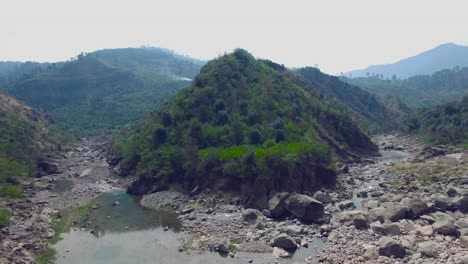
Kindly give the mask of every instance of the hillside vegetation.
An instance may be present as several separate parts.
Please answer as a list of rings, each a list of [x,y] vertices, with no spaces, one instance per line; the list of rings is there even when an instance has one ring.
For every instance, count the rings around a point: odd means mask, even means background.
[[[36,170],[36,161],[42,154],[59,149],[64,145],[70,143],[72,139],[57,131],[53,126],[52,120],[47,116],[40,113],[36,110],[21,103],[10,97],[0,94],[0,195],[10,195],[14,196],[18,195],[18,191],[14,186],[20,179],[34,174]]]
[[[417,134],[431,144],[453,144],[457,145],[462,144],[466,147],[468,147],[468,96],[465,96],[460,100],[436,106],[431,108],[419,110],[414,118],[410,119],[407,125],[409,131]]]
[[[187,58],[162,49],[154,48],[128,48],[130,49],[103,50],[88,54],[80,54],[76,59],[64,63],[52,64],[41,70],[22,75],[4,86],[4,90],[9,94],[46,113],[53,117],[59,126],[79,136],[88,135],[119,129],[123,126],[132,124],[143,117],[146,113],[150,111],[163,99],[173,94],[182,87],[187,85],[200,69],[203,62]]]
[[[275,63],[256,59],[243,49],[209,62],[191,84],[162,105],[134,131],[116,145],[121,155],[120,167],[123,174],[135,173],[138,178],[129,189],[130,193],[145,193],[159,190],[175,184],[187,190],[196,186],[209,187],[246,193],[255,198],[251,201],[262,202],[271,190],[306,191],[325,184],[332,184],[335,179],[333,156],[352,157],[358,154],[374,154],[378,149],[348,115],[332,106],[306,88],[299,85],[300,81],[294,73]]]
[[[404,119],[409,114],[391,104],[388,108],[385,103],[376,95],[358,87],[342,81],[337,77],[328,75],[321,73],[317,68],[307,67],[295,71],[298,75],[304,79],[303,85],[319,95],[322,98],[326,98],[335,107],[347,112],[363,127],[370,132],[374,133],[379,132],[395,130],[399,128],[400,121]]]
[[[345,82],[358,86],[378,95],[383,96],[396,96],[405,104],[413,108],[424,107],[428,107],[443,103],[449,102],[460,98],[468,93],[468,68],[455,68],[451,70],[443,70],[430,75],[423,75],[411,77],[403,80],[397,79],[385,80],[374,76],[358,78],[342,78]]]

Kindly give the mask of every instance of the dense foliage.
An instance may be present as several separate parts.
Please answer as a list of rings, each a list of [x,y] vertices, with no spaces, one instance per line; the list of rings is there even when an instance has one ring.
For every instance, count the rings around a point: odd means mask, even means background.
[[[443,70],[430,75],[423,75],[411,77],[407,79],[401,80],[396,78],[390,79],[384,79],[374,76],[358,78],[343,78],[346,82],[366,89],[370,92],[383,96],[398,96],[402,102],[411,107],[429,107],[438,104],[456,100],[468,93],[468,68],[459,68],[457,67],[451,70]]]
[[[36,161],[39,156],[49,151],[60,149],[62,145],[69,143],[72,139],[58,132],[53,126],[50,119],[33,109],[22,104],[15,100],[4,95],[0,94],[0,196],[15,197],[19,196],[19,190],[15,185],[20,179],[33,174],[36,169]]]
[[[466,146],[468,143],[468,96],[464,96],[461,100],[440,105],[431,108],[419,110],[415,118],[408,120],[407,127],[410,132],[414,132],[418,134],[429,143],[436,144],[462,144]]]
[[[310,67],[296,69],[296,73],[304,79],[304,86],[309,88],[321,97],[331,101],[334,107],[343,109],[341,111],[346,111],[359,123],[370,132],[382,132],[397,129],[399,125],[398,121],[404,118],[404,114],[386,106],[379,97],[371,93],[356,86],[343,82],[337,77],[328,75],[321,73],[318,69]]]
[[[163,99],[174,93],[182,87],[187,85],[200,69],[202,62],[180,56],[166,50],[154,48],[137,48],[133,49],[103,50],[88,54],[81,54],[69,62],[48,65],[45,69],[38,70],[25,74],[4,86],[4,90],[11,95],[42,111],[51,115],[57,122],[59,126],[79,136],[114,130],[130,124],[140,119]]]
[[[306,186],[297,187],[298,191],[318,185],[323,181],[333,181],[333,153],[343,156],[349,156],[353,153],[367,154],[376,152],[375,146],[353,121],[342,111],[336,109],[313,93],[299,85],[299,81],[294,73],[270,61],[257,60],[245,50],[236,50],[233,54],[225,55],[208,63],[201,71],[192,84],[164,103],[140,126],[116,145],[124,159],[120,164],[122,171],[140,176],[130,190],[136,192],[147,192],[166,187],[172,183],[183,183],[185,188],[196,186],[210,186],[218,184],[222,179],[230,183],[228,188],[239,188],[244,183],[262,188],[275,189],[296,188],[286,182],[302,179]]]

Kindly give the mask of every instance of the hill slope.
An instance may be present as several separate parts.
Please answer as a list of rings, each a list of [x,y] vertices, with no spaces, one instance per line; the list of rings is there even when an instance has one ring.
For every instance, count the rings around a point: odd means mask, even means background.
[[[61,148],[62,145],[71,141],[71,139],[65,136],[53,128],[53,121],[47,116],[30,107],[29,107],[10,97],[0,94],[0,185],[7,182],[14,183],[19,179],[33,174],[36,170],[36,160],[43,154]]]
[[[59,126],[78,135],[88,135],[116,129],[141,119],[145,114],[153,109],[157,103],[189,83],[201,67],[202,62],[182,57],[166,50],[154,48],[142,48],[140,49],[124,49],[99,51],[85,55],[79,55],[76,60],[53,65],[43,72],[17,80],[6,87],[6,92],[15,97],[38,109],[51,115],[57,122]]]
[[[465,147],[468,143],[468,96],[465,96],[460,100],[436,106],[431,108],[419,110],[415,118],[408,121],[408,130],[411,132],[416,133],[429,143],[434,144],[465,144]]]
[[[378,149],[347,115],[329,105],[307,89],[298,85],[296,75],[273,62],[257,60],[244,50],[237,50],[232,54],[226,55],[209,62],[195,79],[191,85],[163,104],[138,128],[121,142],[117,147],[124,159],[119,163],[123,174],[133,173],[139,177],[128,190],[135,193],[145,193],[163,189],[175,184],[186,190],[199,186],[238,192],[248,195],[254,201],[263,205],[271,190],[282,190],[303,192],[334,181],[332,152],[346,158],[357,154],[374,154]]]
[[[424,75],[416,76],[403,80],[396,79],[390,80],[384,80],[375,77],[361,78],[343,78],[343,80],[352,84],[363,88],[373,93],[383,96],[397,96],[406,104],[411,107],[430,107],[439,104],[456,100],[468,93],[468,68],[455,69],[439,71],[431,75]]]
[[[468,47],[454,44],[452,43],[448,43],[439,46],[410,58],[407,58],[392,64],[370,66],[366,69],[347,72],[345,75],[355,77],[366,77],[368,73],[372,75],[374,74],[383,75],[383,78],[392,78],[394,75],[398,78],[402,79],[417,75],[427,75],[445,69],[451,69],[457,66],[462,67],[468,67]]]
[[[305,80],[304,86],[309,88],[320,96],[332,101],[333,107],[341,107],[344,111],[348,111],[355,119],[359,123],[371,132],[380,132],[393,130],[399,128],[399,121],[403,120],[407,113],[399,111],[394,108],[389,108],[375,95],[355,86],[342,81],[337,77],[328,75],[321,73],[317,68],[307,67],[294,71]]]

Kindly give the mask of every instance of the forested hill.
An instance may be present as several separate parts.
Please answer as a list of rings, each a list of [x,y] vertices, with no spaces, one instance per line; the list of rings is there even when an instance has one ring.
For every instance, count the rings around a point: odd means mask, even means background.
[[[439,71],[431,75],[423,75],[411,77],[403,80],[399,79],[382,79],[377,77],[347,78],[343,77],[342,80],[365,89],[372,93],[383,96],[398,96],[402,102],[413,108],[424,107],[430,107],[435,105],[452,101],[460,98],[468,93],[468,68],[456,68]]]
[[[296,74],[275,63],[256,59],[242,49],[209,62],[195,79],[192,84],[164,103],[140,126],[119,143],[117,147],[123,158],[120,165],[123,174],[133,173],[140,177],[130,188],[131,192],[144,193],[164,188],[175,182],[189,188],[196,186],[224,188],[243,192],[249,190],[262,193],[262,198],[268,190],[304,191],[334,181],[332,153],[347,157],[357,154],[374,154],[378,150],[369,138],[345,112],[335,108],[313,93],[306,87],[299,86]]]
[[[304,79],[304,86],[309,88],[321,97],[331,101],[332,105],[337,108],[341,108],[345,111],[349,112],[352,117],[366,129],[371,132],[380,132],[394,130],[398,129],[402,120],[406,117],[408,113],[397,107],[389,107],[376,95],[358,87],[342,81],[337,77],[324,74],[317,69],[310,67],[297,69],[295,72]]]
[[[0,196],[5,194],[3,191],[11,189],[3,186],[6,182],[14,184],[22,177],[26,177],[34,173],[36,169],[37,158],[42,154],[59,149],[63,145],[71,142],[71,138],[64,135],[54,128],[52,120],[47,116],[28,106],[27,106],[12,98],[0,93]]]
[[[56,120],[57,125],[79,136],[88,135],[115,130],[139,120],[148,112],[152,110],[161,100],[173,94],[181,88],[189,84],[191,80],[198,72],[204,62],[178,55],[167,50],[156,48],[131,48],[127,49],[104,50],[86,54],[81,54],[71,61],[48,65],[46,69],[33,73],[27,74],[3,86],[5,92],[50,115]]]
[[[425,109],[420,109],[414,118],[410,119],[407,125],[409,131],[417,134],[431,144],[452,144],[456,145],[461,144],[468,148],[468,95],[459,100]]]

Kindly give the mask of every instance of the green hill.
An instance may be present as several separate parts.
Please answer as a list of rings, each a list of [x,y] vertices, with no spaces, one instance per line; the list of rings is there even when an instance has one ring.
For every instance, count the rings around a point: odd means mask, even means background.
[[[402,102],[407,105],[414,108],[425,107],[430,107],[435,105],[452,101],[460,98],[468,93],[468,68],[457,68],[449,70],[443,70],[430,75],[421,75],[402,80],[394,78],[385,80],[374,76],[358,78],[341,78],[345,81],[365,89],[372,93],[382,96],[398,96]]]
[[[76,59],[63,63],[49,65],[45,71],[41,71],[36,74],[28,74],[7,85],[5,91],[12,96],[52,116],[60,127],[80,136],[94,134],[119,129],[123,126],[131,124],[140,119],[163,99],[173,94],[182,87],[190,83],[190,79],[194,77],[201,67],[202,62],[180,56],[166,50],[155,48],[132,48],[130,49],[104,50],[88,54],[80,54]]]
[[[71,138],[65,136],[56,130],[53,125],[53,121],[47,116],[30,107],[29,107],[10,97],[0,94],[0,197],[7,189],[5,183],[15,184],[22,178],[33,175],[36,171],[36,164],[37,160],[40,156],[52,151],[59,149],[65,144],[71,142]]]
[[[298,85],[300,81],[294,73],[275,63],[256,59],[243,49],[208,62],[190,85],[165,102],[137,128],[116,145],[121,156],[120,168],[123,174],[135,174],[139,177],[128,190],[134,193],[146,193],[174,186],[188,190],[196,186],[240,192],[256,198],[252,201],[263,202],[271,190],[304,192],[325,184],[332,184],[335,180],[333,157],[353,158],[357,155],[376,154],[377,148],[348,115],[322,100],[308,89]]]
[[[434,144],[450,144],[457,145],[461,144],[468,145],[468,96],[465,96],[460,100],[432,107],[433,108],[423,109],[419,110],[415,117],[407,121],[407,127],[410,132],[416,133],[429,143]]]
[[[389,108],[382,102],[380,98],[358,87],[342,81],[337,77],[328,75],[321,73],[318,69],[310,67],[297,69],[295,72],[304,79],[304,86],[309,88],[321,97],[331,101],[332,105],[350,113],[356,121],[369,131],[374,133],[379,132],[394,130],[399,127],[399,120],[401,120],[407,115],[393,108]]]

